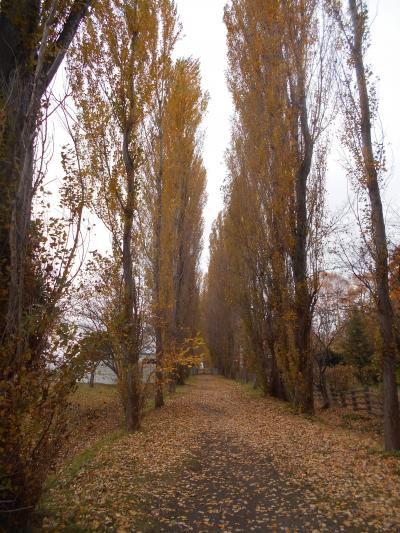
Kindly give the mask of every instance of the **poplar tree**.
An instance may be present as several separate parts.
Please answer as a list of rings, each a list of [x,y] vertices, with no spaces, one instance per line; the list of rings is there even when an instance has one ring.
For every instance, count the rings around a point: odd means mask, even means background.
[[[163,404],[162,385],[166,378],[183,382],[185,370],[181,355],[187,352],[186,341],[196,335],[199,299],[199,262],[201,251],[203,225],[202,212],[204,208],[206,175],[201,156],[201,138],[200,127],[207,104],[207,96],[202,93],[200,82],[200,71],[198,62],[190,59],[179,59],[170,70],[162,116],[161,126],[154,130],[152,159],[155,163],[152,170],[153,178],[150,188],[149,197],[153,231],[153,305],[157,309],[155,325],[158,367],[156,402],[158,407]]]
[[[139,244],[139,213],[141,197],[141,167],[143,163],[143,124],[145,120],[153,82],[150,71],[151,53],[157,46],[157,2],[141,1],[104,0],[96,3],[92,16],[80,35],[69,66],[74,97],[78,110],[79,121],[83,129],[81,151],[86,154],[85,166],[88,183],[92,190],[92,204],[94,211],[111,233],[113,257],[121,272],[120,306],[115,319],[113,335],[121,396],[124,408],[126,429],[131,432],[140,427],[143,398],[139,360],[142,343],[143,323],[143,259]]]
[[[330,85],[332,74],[332,41],[318,0],[290,2],[276,0],[266,4],[256,0],[235,0],[226,8],[225,17],[228,32],[229,84],[236,110],[236,121],[229,158],[230,180],[227,198],[227,218],[233,221],[236,231],[246,235],[247,252],[236,244],[237,253],[243,255],[242,262],[250,276],[248,285],[241,294],[254,294],[242,307],[252,319],[246,321],[257,334],[259,358],[270,373],[271,389],[279,395],[285,395],[279,381],[283,380],[287,394],[298,409],[305,412],[313,412],[313,359],[310,340],[313,309],[318,288],[318,265],[321,255],[324,180],[326,149],[323,134],[329,123]],[[245,209],[242,198],[248,198],[252,209]]]
[[[400,449],[400,416],[396,377],[397,350],[394,329],[394,315],[389,286],[389,269],[387,236],[381,196],[381,186],[380,181],[385,171],[385,155],[384,144],[373,140],[374,126],[378,118],[378,103],[371,70],[365,63],[365,54],[369,44],[368,19],[367,3],[361,0],[351,0],[347,2],[327,0],[326,4],[330,13],[341,31],[343,58],[339,71],[339,88],[344,119],[343,145],[347,148],[351,161],[348,168],[349,176],[355,188],[367,202],[368,217],[361,221],[360,228],[366,242],[374,264],[374,294],[380,329],[384,395],[384,421],[385,449],[390,450]]]

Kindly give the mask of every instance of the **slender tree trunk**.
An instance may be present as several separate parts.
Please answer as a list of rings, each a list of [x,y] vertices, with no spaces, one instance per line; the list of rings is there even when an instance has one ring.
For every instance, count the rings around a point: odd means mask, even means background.
[[[388,257],[386,231],[372,140],[371,116],[367,82],[363,58],[363,46],[365,27],[365,21],[357,6],[356,0],[349,0],[349,5],[353,26],[353,34],[352,57],[356,74],[360,109],[361,129],[364,169],[367,180],[367,186],[371,209],[372,238],[374,247],[375,273],[378,300],[377,305],[382,343],[384,399],[384,426],[385,446],[386,450],[395,450],[400,449],[400,426],[399,405],[396,378],[396,348],[394,332],[394,320],[389,289],[389,280]]]
[[[184,288],[185,278],[187,274],[185,250],[184,233],[185,225],[187,194],[187,182],[184,180],[180,187],[179,208],[176,214],[175,223],[175,237],[177,246],[176,255],[173,266],[173,285],[174,297],[171,328],[171,336],[177,350],[180,349],[183,338],[183,333],[182,329],[185,322],[183,314],[184,312]],[[185,382],[184,375],[179,367],[181,366],[179,362],[175,362],[175,366],[174,379],[182,384]]]
[[[276,350],[277,344],[276,333],[272,318],[273,310],[272,297],[267,304],[271,313],[267,319],[264,329],[265,329],[266,343],[269,349],[271,356],[271,364],[269,370],[269,393],[271,396],[285,401],[287,398],[284,385],[278,363]],[[273,287],[271,282],[268,291],[272,293],[277,293],[279,290],[279,286]],[[273,303],[278,308],[281,296],[277,294],[277,300]]]
[[[323,403],[322,408],[327,410],[330,406],[330,400],[328,392],[327,384],[326,379],[326,366],[318,365],[319,373],[319,387],[321,392]]]
[[[89,387],[93,388],[94,386],[95,375],[97,367],[97,365],[93,365],[91,369],[89,381]]]
[[[153,295],[153,300],[155,320],[154,322],[156,346],[156,362],[157,360],[156,379],[155,407],[160,408],[164,406],[163,382],[163,363],[164,349],[163,344],[164,314],[161,308],[161,268],[162,246],[161,239],[163,210],[162,209],[162,185],[163,177],[164,155],[163,134],[162,127],[160,127],[159,135],[160,149],[160,156],[159,167],[156,178],[156,207],[155,214],[156,220],[155,224],[154,247],[153,274],[153,282],[154,286]]]
[[[135,285],[133,271],[132,234],[133,226],[133,209],[130,205],[125,211],[124,233],[123,244],[123,268],[124,290],[124,322],[122,326],[123,336],[122,343],[124,351],[122,355],[123,360],[122,377],[122,382],[126,428],[128,432],[133,432],[140,428],[141,414],[141,388],[139,362],[139,347],[138,342],[139,334],[138,330],[140,326],[138,316],[133,312],[136,307],[135,297]],[[128,186],[128,202],[133,199],[132,187]]]
[[[308,227],[307,204],[307,182],[311,169],[313,153],[313,142],[308,123],[307,102],[304,75],[304,65],[299,65],[297,74],[296,103],[303,147],[301,151],[299,146],[298,151],[302,152],[300,164],[295,183],[296,208],[295,241],[295,249],[292,257],[295,288],[296,336],[296,345],[298,352],[298,377],[297,390],[295,396],[295,403],[301,412],[313,414],[314,410],[313,385],[313,360],[310,343],[311,327],[311,303],[308,285],[307,266],[307,243]]]
[[[285,401],[288,401],[288,392],[283,378],[289,371],[284,362],[279,359],[279,352],[287,352],[287,336],[284,326],[285,320],[284,303],[284,294],[287,289],[287,277],[285,271],[285,246],[280,236],[279,226],[281,214],[272,212],[271,227],[272,225],[272,237],[274,244],[274,251],[271,258],[271,278],[270,285],[271,297],[268,303],[271,315],[269,319],[268,330],[269,347],[272,355],[271,382],[271,395]],[[279,197],[281,194],[275,179],[273,185],[274,194]]]
[[[123,358],[122,381],[125,415],[126,428],[128,432],[133,432],[140,428],[141,414],[141,401],[139,360],[138,331],[139,326],[138,321],[138,317],[134,315],[135,297],[135,290],[132,263],[133,265],[132,246],[132,233],[133,211],[127,208],[125,216],[123,247],[123,267],[124,289],[124,312],[123,335],[122,343],[124,348]]]
[[[189,370],[187,366],[178,363],[176,373],[177,379],[176,377],[177,384],[182,386],[185,385],[187,378],[188,380],[189,374]]]
[[[279,369],[276,354],[274,348],[271,352],[271,361],[270,384],[270,389],[269,391],[271,396],[282,400],[286,401],[287,399],[284,386]]]
[[[140,427],[141,419],[141,408],[142,404],[141,383],[139,365],[134,363],[130,363],[126,369],[126,383],[124,383],[124,392],[125,396],[124,407],[126,430],[130,433],[137,431]]]
[[[129,146],[134,125],[133,110],[130,115],[123,134],[123,154],[126,176],[127,199],[124,211],[123,232],[123,254],[122,258],[124,293],[122,333],[123,332],[122,344],[124,351],[122,355],[123,360],[121,385],[123,389],[122,394],[124,402],[126,428],[129,433],[135,431],[140,428],[141,416],[141,380],[139,364],[140,338],[140,322],[135,281],[133,269],[134,260],[133,243],[133,223],[137,197],[136,170],[134,161],[129,151]]]
[[[163,378],[164,374],[159,360],[157,360],[156,378],[155,389],[155,408],[160,408],[164,406],[165,402],[164,403],[163,382]]]

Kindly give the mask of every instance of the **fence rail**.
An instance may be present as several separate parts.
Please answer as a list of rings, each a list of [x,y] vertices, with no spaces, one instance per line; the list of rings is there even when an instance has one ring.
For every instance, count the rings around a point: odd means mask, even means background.
[[[383,416],[383,399],[382,394],[374,390],[367,388],[362,388],[346,391],[337,391],[328,387],[327,392],[328,393],[329,407],[335,406],[352,409],[353,411],[364,412],[377,416]],[[241,381],[245,383],[251,383],[255,389],[258,386],[256,373],[249,373],[244,369],[237,372],[234,377],[237,381]],[[207,368],[203,369],[191,369],[199,374],[218,374],[217,369]],[[318,390],[315,390],[315,399],[323,401],[322,393]]]
[[[351,409],[354,411],[362,412],[363,411],[378,416],[383,416],[383,401],[382,394],[368,388],[362,388],[346,391],[337,391],[328,387],[327,391],[328,393],[329,407],[337,406]],[[237,381],[241,381],[247,383],[251,382],[256,389],[257,385],[257,376],[253,373],[248,373],[244,370],[237,373],[235,377]],[[317,388],[314,393],[317,400],[323,401],[323,397],[320,391]]]
[[[366,388],[364,389],[358,389],[347,391],[328,390],[329,406],[338,406],[346,408],[350,408],[354,411],[364,411],[379,416],[383,416],[383,400],[381,394]],[[316,391],[315,395],[317,399],[323,399],[322,395],[320,391]]]

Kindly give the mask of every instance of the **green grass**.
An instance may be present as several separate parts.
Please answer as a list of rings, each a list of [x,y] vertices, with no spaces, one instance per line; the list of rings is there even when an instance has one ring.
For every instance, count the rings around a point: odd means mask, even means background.
[[[69,397],[72,404],[78,405],[84,408],[96,408],[113,402],[118,399],[118,390],[116,385],[95,384],[93,388],[88,385],[89,384],[79,383],[76,391]]]
[[[390,451],[388,451],[376,448],[372,448],[369,450],[369,454],[373,455],[377,455],[383,458],[395,458],[400,459],[400,450]]]

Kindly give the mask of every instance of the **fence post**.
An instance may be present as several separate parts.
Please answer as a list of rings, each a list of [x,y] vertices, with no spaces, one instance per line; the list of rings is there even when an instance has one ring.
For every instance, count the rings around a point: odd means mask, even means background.
[[[344,391],[341,391],[340,394],[341,400],[341,404],[343,408],[347,407],[346,394]]]
[[[331,407],[332,407],[333,403],[332,392],[329,384],[327,384],[326,387],[328,402],[328,406]]]
[[[365,402],[368,413],[372,413],[372,409],[371,405],[370,394],[369,388],[367,388],[364,390]]]
[[[353,410],[356,411],[358,410],[358,407],[356,395],[354,391],[351,391],[351,396],[352,400]]]

